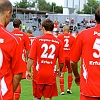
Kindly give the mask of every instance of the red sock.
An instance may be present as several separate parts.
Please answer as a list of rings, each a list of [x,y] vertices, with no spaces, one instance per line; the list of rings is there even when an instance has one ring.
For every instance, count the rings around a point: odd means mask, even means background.
[[[73,79],[72,75],[68,75],[68,87],[69,91],[72,85],[72,81]]]
[[[60,86],[61,92],[64,92],[64,77],[62,76],[60,76]]]
[[[20,82],[14,94],[14,100],[19,100],[21,92],[21,84]]]

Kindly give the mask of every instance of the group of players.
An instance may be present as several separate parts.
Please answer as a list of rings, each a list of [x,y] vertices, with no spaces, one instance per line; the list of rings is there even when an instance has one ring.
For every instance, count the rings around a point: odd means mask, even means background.
[[[100,79],[99,81],[100,73],[100,40],[100,7],[96,10],[95,15],[95,17],[97,24],[95,27],[87,29],[88,30],[83,30],[76,38],[69,34],[69,28],[67,24],[63,28],[63,33],[56,37],[52,34],[52,32],[54,28],[54,23],[51,19],[47,19],[42,22],[42,27],[43,35],[35,38],[32,34],[30,36],[31,31],[29,30],[25,33],[21,32],[21,27],[22,23],[19,19],[15,19],[13,22],[14,31],[10,32],[5,28],[9,24],[12,13],[12,5],[10,1],[8,0],[0,0],[0,61],[0,100],[19,100],[21,91],[21,85],[20,83],[21,79],[27,79],[29,82],[32,77],[32,81],[34,100],[41,100],[41,97],[44,96],[44,100],[51,100],[53,96],[57,96],[58,94],[56,82],[56,78],[57,74],[58,74],[60,78],[60,83],[61,93],[63,96],[64,92],[64,72],[66,72],[66,66],[68,69],[68,86],[67,93],[72,93],[71,88],[73,78],[72,75],[72,70],[73,72],[75,77],[75,81],[78,86],[80,86],[80,100],[100,100]],[[78,68],[78,64],[77,64],[80,59],[81,57],[81,71],[79,75]],[[58,60],[58,67],[57,69],[56,63]]]

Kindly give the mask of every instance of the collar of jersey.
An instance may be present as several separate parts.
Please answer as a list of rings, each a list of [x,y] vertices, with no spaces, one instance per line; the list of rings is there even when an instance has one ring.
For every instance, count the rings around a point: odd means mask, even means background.
[[[100,24],[95,26],[98,28],[100,28]]]
[[[13,32],[20,32],[20,30],[18,29],[14,29]]]
[[[54,34],[50,34],[46,33],[43,35],[52,35]]]

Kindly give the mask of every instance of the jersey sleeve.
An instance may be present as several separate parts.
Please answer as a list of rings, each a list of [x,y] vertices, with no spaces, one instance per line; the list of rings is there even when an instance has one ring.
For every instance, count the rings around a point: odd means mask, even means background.
[[[59,64],[62,63],[64,63],[64,55],[63,46],[62,42],[61,42],[59,50],[58,60]]]
[[[25,68],[22,64],[22,50],[20,42],[20,40],[21,39],[17,38],[16,39],[17,42],[13,43],[12,48],[13,46],[12,55],[12,61],[11,65],[13,74],[17,74],[22,73],[27,70]]]
[[[71,60],[75,62],[78,62],[82,53],[82,37],[83,37],[81,33],[80,33],[76,39],[75,40],[72,47],[68,56],[70,59]]]
[[[31,49],[30,48],[31,46],[29,37],[25,34],[25,48],[27,51]]]
[[[62,41],[63,43],[62,34],[58,36],[58,39]]]
[[[75,41],[75,37],[72,36],[71,41],[71,48],[72,46],[73,45]]]

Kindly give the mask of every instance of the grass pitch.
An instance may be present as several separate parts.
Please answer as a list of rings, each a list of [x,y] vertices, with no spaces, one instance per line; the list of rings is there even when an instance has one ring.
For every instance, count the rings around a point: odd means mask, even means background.
[[[71,88],[72,92],[72,94],[67,94],[66,90],[67,92],[67,73],[65,73],[65,78],[64,76],[65,82],[65,95],[61,95],[60,92],[59,78],[57,76],[57,80],[58,92],[58,96],[57,97],[53,97],[53,99],[51,100],[79,100],[79,94],[80,96],[79,91],[79,86],[76,85],[74,81],[74,77],[73,79],[73,83]],[[22,83],[22,91],[21,95],[20,100],[33,100],[32,91],[32,83],[27,81],[28,80],[22,80],[21,85]],[[44,100],[43,97],[42,100]]]

